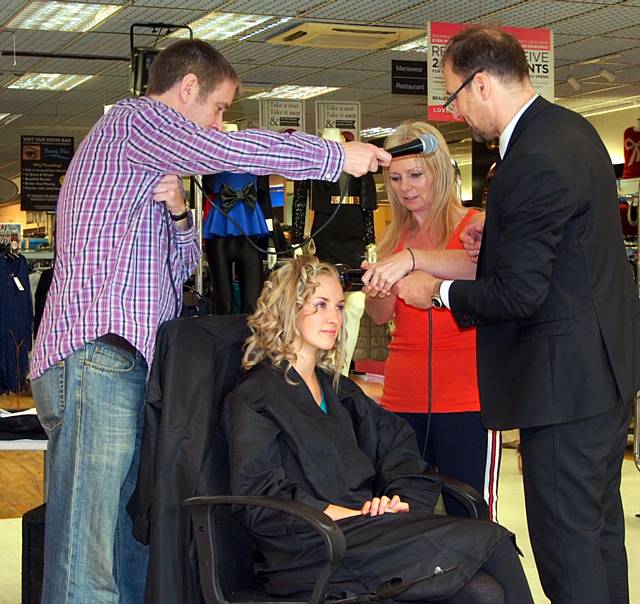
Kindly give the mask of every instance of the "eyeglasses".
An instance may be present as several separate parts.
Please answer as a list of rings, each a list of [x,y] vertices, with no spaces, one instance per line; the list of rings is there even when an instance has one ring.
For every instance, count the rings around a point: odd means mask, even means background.
[[[454,102],[461,91],[472,82],[476,75],[482,72],[484,69],[480,68],[471,73],[451,95],[447,99],[442,108],[447,110],[452,111],[451,104]]]

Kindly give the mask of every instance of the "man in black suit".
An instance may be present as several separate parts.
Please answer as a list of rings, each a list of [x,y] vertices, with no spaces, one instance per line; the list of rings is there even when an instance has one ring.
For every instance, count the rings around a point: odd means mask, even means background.
[[[441,281],[424,272],[413,272],[396,283],[397,294],[410,304],[424,308],[444,305],[452,309],[460,325],[477,325],[478,376],[484,423],[491,429],[520,428],[526,504],[530,536],[543,588],[553,604],[627,603],[629,599],[622,504],[619,490],[622,464],[631,412],[631,401],[640,386],[640,307],[625,252],[618,213],[615,177],[609,155],[593,127],[579,115],[538,97],[530,84],[526,56],[515,38],[499,29],[473,27],[452,38],[444,56],[444,75],[452,112],[466,121],[478,141],[499,138],[501,159],[490,188],[475,281]],[[363,280],[371,279],[369,289],[384,294],[392,286],[372,270]],[[480,233],[471,227],[466,238]]]

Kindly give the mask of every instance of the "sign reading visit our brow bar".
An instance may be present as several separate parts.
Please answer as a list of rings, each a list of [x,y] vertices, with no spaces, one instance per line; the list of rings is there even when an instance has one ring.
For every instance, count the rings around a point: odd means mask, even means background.
[[[529,76],[535,92],[553,103],[555,97],[554,80],[554,55],[553,32],[547,29],[540,29],[509,27],[505,26],[500,28],[514,35],[524,49],[529,65]],[[451,37],[473,24],[467,24],[436,22],[429,22],[428,27],[428,116],[428,120],[435,121],[455,121],[453,115],[442,107],[447,98],[443,74],[442,56]]]
[[[21,211],[51,211],[55,209],[62,184],[74,152],[74,137],[21,136]]]

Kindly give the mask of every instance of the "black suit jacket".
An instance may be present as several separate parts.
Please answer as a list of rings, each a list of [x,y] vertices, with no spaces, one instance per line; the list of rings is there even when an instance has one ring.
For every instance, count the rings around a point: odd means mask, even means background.
[[[593,127],[579,115],[538,97],[519,119],[503,159],[496,172],[489,191],[486,221],[476,281],[455,281],[450,288],[450,305],[461,325],[477,325],[478,376],[483,418],[488,427],[505,429],[553,424],[596,415],[631,399],[640,386],[640,307],[625,252],[618,213],[615,177],[609,155]]]

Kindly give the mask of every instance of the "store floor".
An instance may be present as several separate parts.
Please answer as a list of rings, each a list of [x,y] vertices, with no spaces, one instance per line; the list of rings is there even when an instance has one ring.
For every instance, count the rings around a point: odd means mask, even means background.
[[[21,578],[21,526],[20,513],[41,503],[42,481],[42,453],[7,452],[0,455],[0,604],[19,604],[21,600],[20,594]],[[504,449],[499,488],[499,521],[515,533],[520,547],[524,553],[523,564],[533,592],[536,604],[547,604],[538,580],[529,543],[524,511],[522,481],[517,465],[516,455],[514,449]],[[622,492],[625,510],[627,533],[626,540],[629,560],[631,595],[631,604],[640,604],[640,518],[635,516],[640,513],[640,475],[628,453],[623,465],[623,475]],[[0,408],[7,400],[0,396]]]

